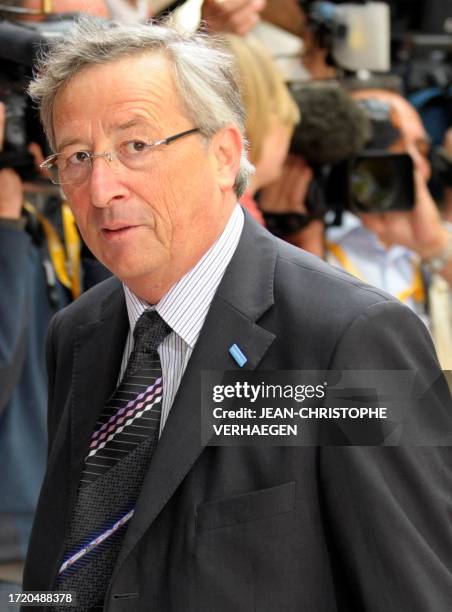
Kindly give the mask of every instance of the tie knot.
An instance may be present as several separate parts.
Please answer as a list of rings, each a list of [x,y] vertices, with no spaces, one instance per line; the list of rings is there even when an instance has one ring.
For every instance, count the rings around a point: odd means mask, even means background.
[[[134,352],[149,353],[157,350],[164,339],[171,331],[171,329],[155,310],[148,310],[141,315],[137,322],[133,333],[134,339]]]

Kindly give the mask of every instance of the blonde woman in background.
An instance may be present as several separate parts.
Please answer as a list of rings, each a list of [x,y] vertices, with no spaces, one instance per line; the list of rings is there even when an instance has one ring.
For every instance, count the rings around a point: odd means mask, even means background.
[[[241,37],[231,34],[223,36],[227,46],[236,59],[239,82],[247,116],[246,125],[246,133],[249,143],[249,158],[256,170],[250,181],[248,189],[240,201],[245,207],[260,223],[264,224],[263,216],[254,200],[254,195],[258,190],[279,178],[288,150],[294,128],[300,119],[299,110],[270,55],[258,40],[251,36]]]

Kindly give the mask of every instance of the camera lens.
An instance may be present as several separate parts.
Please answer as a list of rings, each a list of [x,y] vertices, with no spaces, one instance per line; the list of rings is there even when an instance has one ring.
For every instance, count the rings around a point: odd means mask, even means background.
[[[384,159],[372,158],[374,159],[360,159],[355,162],[351,173],[350,188],[352,205],[357,211],[364,212],[384,212],[393,208],[394,200],[398,192],[398,177],[394,166]]]

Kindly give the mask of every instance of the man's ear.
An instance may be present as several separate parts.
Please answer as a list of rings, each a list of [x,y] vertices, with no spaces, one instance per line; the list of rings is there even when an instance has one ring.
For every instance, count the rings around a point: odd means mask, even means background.
[[[239,130],[235,125],[231,124],[223,128],[215,134],[212,140],[212,144],[216,167],[218,185],[221,191],[226,191],[229,189],[233,189],[240,165],[240,162],[243,145],[242,137]]]

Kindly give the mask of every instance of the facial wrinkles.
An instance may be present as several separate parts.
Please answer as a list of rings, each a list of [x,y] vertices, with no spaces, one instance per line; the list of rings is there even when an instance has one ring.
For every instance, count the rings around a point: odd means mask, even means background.
[[[115,140],[120,140],[125,135],[132,137],[146,137],[150,140],[157,140],[172,134],[162,134],[161,123],[158,112],[148,106],[147,100],[135,97],[123,102],[112,102],[106,101],[102,106],[105,115],[98,119],[98,104],[91,109],[88,97],[83,119],[78,119],[78,111],[69,107],[67,111],[56,141],[56,150],[60,151],[66,140],[72,140],[88,148],[89,150],[99,152],[99,148],[94,146],[100,140],[111,143]],[[121,124],[124,124],[133,118],[138,120],[135,126],[124,129],[120,129]]]
[[[137,255],[127,270],[127,275],[136,270],[158,266],[159,273],[153,275],[153,282],[161,278],[175,278],[174,271],[182,269],[201,251],[201,247],[217,229],[219,214],[205,215],[206,202],[215,192],[207,177],[201,177],[197,171],[208,153],[202,149],[199,139],[194,135],[166,147],[158,147],[151,155],[156,167],[143,171],[124,169],[104,159],[95,159],[92,180],[66,190],[68,197],[88,246],[109,267],[120,276],[125,275],[124,267]],[[117,126],[135,117],[143,118],[154,140],[170,136],[188,129],[195,127],[184,111],[166,64],[161,55],[145,55],[87,68],[73,78],[57,97],[54,116],[54,127],[57,144],[75,136],[80,139],[81,147],[97,153],[112,151],[118,135]],[[102,231],[103,226],[126,225],[144,225],[136,232],[137,242],[124,242],[124,253],[121,244],[107,242]],[[204,229],[194,236],[191,228],[196,224]],[[140,128],[134,127],[132,132],[138,134]]]
[[[133,114],[144,119],[159,138],[171,135],[162,132],[166,117],[174,116],[181,118],[185,116],[182,103],[175,94],[175,88],[168,69],[162,70],[162,58],[161,54],[144,54],[120,60],[111,63],[111,71],[108,64],[96,65],[84,69],[72,79],[57,96],[54,123],[58,122],[58,106],[61,101],[65,109],[64,121],[60,121],[57,145],[68,134],[78,133],[91,123],[103,121],[107,132],[116,123],[129,120]],[[136,68],[143,64],[139,79],[136,78]],[[95,91],[93,96],[93,84],[95,84]],[[163,64],[167,68],[166,60]]]
[[[128,64],[130,60],[137,62],[136,57],[116,62],[117,70],[105,70],[108,65],[87,68],[76,76],[57,97],[54,122],[58,149],[65,140],[72,139],[76,134],[77,144],[72,146],[100,153],[114,149],[114,134],[121,134],[116,130],[117,126],[135,117],[142,119],[146,127],[133,127],[133,133],[150,141],[169,136],[179,131],[177,121],[174,127],[164,128],[164,118],[169,115],[177,117],[183,129],[188,128],[187,121],[180,113],[171,78],[161,70],[161,56],[155,56],[160,63],[159,70],[152,71],[152,57],[144,56],[137,61],[146,61],[146,72],[141,80],[134,79],[127,84]],[[113,222],[116,208],[112,207],[108,212],[92,212],[96,216]],[[95,96],[90,94],[93,82],[96,83]],[[95,160],[95,165],[109,163],[105,160]],[[155,150],[155,158],[160,157],[161,152]],[[74,195],[81,192],[81,187],[73,191]]]

